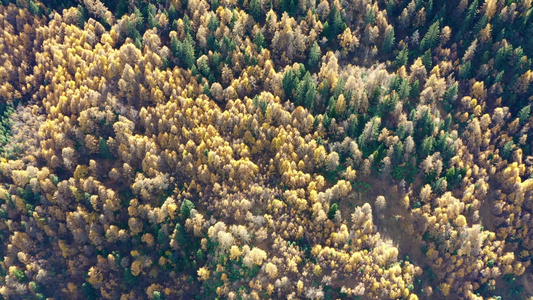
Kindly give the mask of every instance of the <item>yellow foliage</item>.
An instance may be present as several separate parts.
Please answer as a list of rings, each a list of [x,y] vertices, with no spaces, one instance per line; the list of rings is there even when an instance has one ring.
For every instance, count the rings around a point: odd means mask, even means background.
[[[468,225],[467,224],[467,222],[465,216],[461,215],[460,215],[456,218],[455,222],[455,226],[456,225],[460,227]]]
[[[230,259],[234,260],[238,258],[242,255],[242,252],[238,246],[234,245],[232,245],[230,249]]]
[[[173,218],[175,215],[175,213],[177,209],[177,205],[173,203],[172,203],[168,205],[167,208],[169,212],[169,213]]]
[[[142,269],[142,262],[137,260],[133,262],[131,266],[131,272],[134,276],[138,276],[141,273]]]
[[[301,294],[303,292],[304,284],[300,279],[297,283],[297,290],[298,294]]]
[[[273,279],[277,277],[278,273],[278,269],[276,265],[275,265],[270,262],[266,264],[265,268],[265,272],[268,274],[269,278]]]
[[[442,283],[441,285],[440,283],[440,288],[442,293],[444,296],[448,296],[450,292],[450,288],[451,286],[447,283]]]
[[[320,276],[322,273],[322,267],[321,269],[320,265],[315,265],[313,272],[315,276]]]
[[[201,281],[205,281],[209,279],[210,275],[210,271],[206,268],[204,267],[200,267],[197,272],[199,280]]]

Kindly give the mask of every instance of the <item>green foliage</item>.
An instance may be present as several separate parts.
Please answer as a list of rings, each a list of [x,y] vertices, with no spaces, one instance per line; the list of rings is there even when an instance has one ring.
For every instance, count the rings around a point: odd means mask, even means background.
[[[335,216],[335,215],[338,210],[338,205],[337,203],[333,203],[330,207],[327,216],[328,214],[328,217],[331,221]]]
[[[509,162],[512,158],[512,155],[514,148],[515,145],[513,141],[508,141],[510,142],[505,143],[501,153],[501,157],[504,159],[507,159]]]
[[[225,46],[226,52],[228,53],[234,51],[236,48],[236,46],[234,41],[229,39],[228,37],[224,37],[223,39],[223,43]]]
[[[209,97],[213,96],[211,94],[211,90],[208,84],[205,84],[203,88],[203,89],[202,93],[208,96]]]
[[[432,68],[433,63],[432,58],[432,54],[431,49],[428,49],[421,58],[422,60],[422,62],[426,68],[426,70],[431,70]]]
[[[455,103],[458,93],[458,85],[459,84],[455,83],[449,87],[446,91],[443,98],[444,98],[444,100],[451,104]]]
[[[375,21],[376,17],[376,14],[373,8],[369,8],[371,9],[367,10],[365,19],[365,23],[368,24],[372,26],[374,26]]]
[[[447,170],[446,175],[447,182],[453,186],[459,185],[461,183],[462,179],[466,174],[466,169],[464,168],[460,168],[456,169],[452,166],[451,168]]]
[[[29,186],[28,186],[23,189],[22,188],[18,188],[18,193],[21,198],[24,199],[25,202],[30,204],[34,204],[38,202],[40,198],[40,196],[38,193],[34,193],[33,189]]]
[[[402,141],[398,141],[398,143],[394,145],[394,156],[391,158],[395,161],[398,162],[402,161],[404,153],[404,146]]]
[[[434,130],[435,126],[434,122],[431,116],[429,109],[425,109],[427,110],[424,110],[420,119],[416,120],[416,130],[414,133],[413,137],[416,143],[422,142],[422,140],[429,136],[431,136]]]
[[[101,137],[99,137],[99,152],[102,157],[108,159],[112,158],[111,151],[110,153],[109,148],[107,144],[107,140]]]
[[[187,245],[188,241],[187,232],[186,234],[185,230],[182,225],[178,223],[175,227],[175,233],[174,238],[178,243],[181,247],[185,247]]]
[[[147,23],[148,25],[147,29],[156,28],[159,26],[159,25],[156,19],[154,14],[150,13],[148,15],[148,19]]]
[[[285,94],[286,99],[291,99],[291,101],[294,97],[294,91],[297,86],[299,82],[299,80],[297,76],[294,71],[291,69],[284,73],[283,79],[282,81],[283,87]]]
[[[192,37],[189,34],[182,44],[181,52],[178,56],[183,63],[186,68],[191,69],[195,64],[196,59],[195,54]]]
[[[494,260],[490,259],[492,260],[489,260],[487,263],[487,267],[492,268],[493,267],[495,263]]]
[[[185,32],[187,35],[191,34],[192,31],[191,30],[190,18],[189,17],[186,13],[183,17],[183,22],[185,26]],[[184,4],[189,1],[182,1],[182,4]]]
[[[153,297],[152,299],[156,300],[160,300],[164,299],[162,294],[160,293],[162,292],[156,291],[153,292]]]
[[[357,142],[359,146],[363,152],[363,156],[368,157],[371,153],[375,151],[378,146],[377,143],[377,139],[381,130],[381,124],[378,116],[375,116],[365,124],[363,132],[358,138]]]
[[[439,151],[440,152],[442,157],[445,162],[449,161],[455,154],[455,147],[453,143],[454,142],[449,142],[449,136],[448,132],[443,134],[439,135],[438,139],[435,142],[435,151]],[[449,118],[446,119],[449,120]]]
[[[408,62],[409,56],[409,54],[407,46],[405,46],[398,54],[394,62],[394,65],[397,67],[406,66]]]
[[[498,50],[495,57],[494,64],[495,68],[500,70],[504,70],[508,68],[507,67],[513,54],[513,47],[511,44],[506,47],[503,47],[499,49]]]
[[[143,26],[138,24],[141,22],[134,23],[127,20],[126,23],[126,32],[127,36],[133,39],[137,47],[140,48],[141,46],[141,35],[138,28]],[[141,13],[141,17],[142,19],[142,15]]]
[[[39,300],[44,300],[47,298],[41,293],[36,293],[35,296],[36,299]]]
[[[182,47],[181,43],[176,36],[172,36],[170,46],[171,50],[173,55],[177,57],[180,55],[181,51],[181,47]]]
[[[400,165],[397,165],[393,166],[392,175],[393,179],[400,180],[404,179],[407,183],[411,183],[414,182],[416,174],[418,173],[418,171],[417,167],[410,164],[410,163],[407,162]]]
[[[210,68],[207,60],[202,60],[198,63],[198,67],[197,65],[198,70],[202,76],[207,77],[211,74],[211,70]]]
[[[260,0],[250,0],[249,4],[248,9],[249,14],[257,21],[260,21],[261,15],[261,5],[259,1]]]
[[[321,58],[322,54],[321,55],[321,50],[317,42],[315,41],[312,46],[310,50],[309,57],[307,63],[309,68],[312,69],[317,66]]]
[[[323,36],[329,39],[331,35],[331,29],[328,21],[324,22],[323,25],[322,36]]]
[[[120,19],[124,14],[128,13],[128,6],[129,8],[128,0],[119,0],[117,5],[116,8],[115,17],[118,19]]]
[[[389,30],[385,36],[382,47],[385,52],[385,53],[389,53],[392,49],[394,45],[395,41],[395,34],[394,29],[393,27],[390,31]]]
[[[395,107],[399,100],[398,93],[394,92],[390,95],[386,95],[379,104],[378,110],[378,114],[383,118],[390,112],[393,111]]]
[[[262,99],[259,103],[259,106],[263,115],[265,115],[268,107],[268,102],[266,100]]]
[[[34,0],[27,0],[28,8],[29,11],[34,15],[39,17],[41,16],[41,12],[40,7],[36,4]]]
[[[86,299],[90,299],[90,300],[94,299],[98,299],[100,295],[99,296],[99,291],[94,288],[90,283],[86,282],[85,281],[82,285],[82,290],[84,295]]]
[[[260,51],[267,46],[266,44],[266,40],[262,32],[260,31],[259,30],[254,39],[254,43],[256,44]]]
[[[413,83],[411,87],[410,94],[410,98],[413,99],[418,99],[420,92],[420,86],[419,88],[420,83],[418,79],[416,79]]]
[[[472,65],[471,61],[468,61],[466,62],[460,66],[459,75],[460,78],[462,79],[466,79],[471,78],[472,75],[471,74]]]
[[[50,177],[51,180],[53,184],[57,186],[57,185],[60,181],[59,177],[55,174],[51,174]]]
[[[354,138],[358,136],[359,136],[360,132],[359,131],[359,124],[357,115],[353,114],[352,114],[348,120],[349,128],[348,126],[348,131],[347,133],[349,137]]]
[[[140,8],[135,7],[133,12],[137,21],[135,24],[136,28],[140,31],[143,29],[144,23],[144,16],[140,10],[138,9]]]
[[[520,110],[518,115],[519,115],[520,122],[523,126],[529,120],[531,113],[531,104],[528,105],[524,107]]]
[[[371,107],[374,111],[378,104],[381,96],[382,94],[381,88],[380,86],[376,86],[372,92],[372,93],[369,98],[369,103],[370,103],[372,107]]]
[[[314,100],[317,93],[315,84],[312,81],[310,73],[307,71],[303,78],[298,84],[296,90],[296,101],[295,101],[297,105],[301,105],[309,109],[313,109],[314,104]]]
[[[184,199],[180,208],[180,213],[182,218],[185,219],[189,218],[191,210],[195,208],[195,206],[190,200],[186,199]]]
[[[396,91],[398,90],[403,80],[397,75],[395,75],[391,80],[389,86],[389,92]]]
[[[218,28],[220,26],[220,22],[217,17],[216,15],[212,15],[210,19],[209,20],[208,25],[208,29],[213,32],[215,32]]]
[[[158,244],[162,245],[166,245],[168,243],[169,239],[167,233],[161,229],[159,229],[157,235],[157,240]]]
[[[290,16],[294,16],[297,10],[298,6],[298,0],[280,0],[280,5],[282,13],[284,11],[286,11],[289,15]]]
[[[138,277],[132,274],[131,269],[127,268],[125,268],[123,274],[124,279],[125,283],[129,286],[133,286],[137,283],[138,279]]]
[[[476,34],[486,26],[489,20],[488,16],[487,15],[483,15],[479,20],[474,27],[472,31],[472,34]]]
[[[3,147],[4,146],[10,141],[11,131],[11,124],[10,117],[11,115],[14,111],[14,107],[12,103],[8,104],[9,103],[1,103],[0,106],[0,147],[1,145],[0,151],[4,154],[5,151]]]
[[[441,177],[431,184],[432,188],[435,193],[440,195],[444,193],[446,191],[447,183],[446,179],[443,177]]]
[[[44,49],[26,49],[31,58],[16,71],[6,69],[7,77],[17,77],[1,92],[26,99],[34,98],[37,107],[44,107],[39,114],[53,107],[58,112],[46,117],[57,123],[54,115],[65,114],[68,110],[68,116],[59,121],[58,134],[40,130],[39,134],[45,134],[40,141],[48,149],[32,158],[16,160],[16,169],[3,164],[3,188],[7,191],[1,202],[0,216],[9,230],[0,230],[0,241],[6,243],[15,230],[38,234],[44,224],[47,232],[55,229],[64,222],[64,211],[50,213],[47,209],[39,206],[51,204],[40,194],[45,190],[33,189],[35,180],[23,186],[16,186],[18,173],[12,177],[13,170],[23,170],[29,164],[38,167],[38,174],[46,173],[44,168],[52,156],[52,150],[61,151],[62,146],[49,144],[59,137],[65,137],[68,145],[73,141],[80,156],[77,164],[85,165],[91,160],[97,161],[101,170],[91,172],[92,181],[87,178],[72,180],[71,170],[51,166],[50,179],[55,186],[44,187],[48,196],[56,195],[54,189],[60,188],[57,207],[70,211],[78,206],[84,220],[112,221],[122,230],[128,231],[129,212],[136,211],[145,232],[123,236],[115,243],[111,242],[112,238],[107,236],[107,232],[95,232],[105,237],[104,245],[81,245],[84,256],[89,250],[105,258],[109,250],[117,262],[121,262],[120,250],[129,261],[129,247],[139,253],[135,259],[163,257],[144,270],[150,270],[150,276],[133,276],[131,270],[120,266],[111,271],[118,274],[116,286],[123,292],[144,290],[154,281],[163,285],[150,296],[154,299],[164,299],[163,289],[179,281],[183,286],[175,297],[191,298],[191,286],[194,292],[206,290],[209,298],[226,297],[227,288],[221,295],[215,295],[218,287],[224,284],[221,272],[225,273],[236,298],[243,298],[245,293],[250,294],[254,287],[240,286],[241,281],[250,282],[263,270],[260,265],[250,268],[243,266],[243,257],[231,257],[223,243],[212,237],[208,239],[205,230],[200,237],[185,230],[185,224],[196,204],[203,203],[199,210],[211,226],[216,221],[223,220],[229,226],[255,224],[254,229],[249,231],[250,243],[233,233],[235,238],[239,238],[237,245],[242,248],[246,244],[253,248],[258,228],[257,223],[232,219],[231,210],[211,211],[212,207],[224,205],[221,199],[213,199],[217,204],[213,206],[203,201],[219,196],[209,185],[210,180],[222,181],[218,190],[232,197],[250,196],[246,182],[237,182],[248,166],[248,160],[253,160],[253,174],[258,173],[252,184],[263,184],[274,190],[265,189],[261,196],[273,194],[282,200],[301,180],[294,180],[276,172],[276,167],[268,164],[278,163],[280,157],[289,162],[291,170],[306,173],[320,172],[325,177],[325,184],[315,188],[319,194],[334,185],[339,178],[344,178],[342,171],[349,167],[358,171],[367,166],[365,159],[371,160],[372,175],[383,169],[383,157],[391,158],[390,173],[395,182],[383,177],[383,184],[397,184],[405,192],[411,190],[415,196],[425,183],[430,184],[436,196],[453,189],[455,196],[464,188],[461,184],[466,175],[466,170],[475,167],[476,157],[472,158],[468,148],[462,148],[463,156],[470,159],[465,165],[457,158],[452,159],[456,153],[455,145],[468,135],[463,134],[469,122],[454,122],[454,118],[464,113],[464,105],[458,105],[459,91],[467,91],[474,80],[484,82],[488,94],[483,104],[488,112],[502,106],[508,106],[511,115],[519,118],[521,126],[516,130],[506,124],[499,127],[505,144],[491,145],[485,149],[494,152],[487,157],[490,163],[498,154],[510,163],[519,137],[518,133],[531,119],[530,86],[518,93],[519,77],[531,68],[533,53],[533,44],[528,37],[533,35],[531,23],[533,12],[518,1],[508,0],[498,4],[497,13],[489,17],[479,0],[447,2],[440,0],[415,0],[410,4],[395,0],[384,0],[375,5],[366,5],[354,12],[348,6],[345,13],[338,4],[330,2],[326,9],[323,1],[319,8],[312,5],[313,1],[286,0],[266,2],[258,0],[239,0],[235,3],[222,3],[218,0],[209,1],[197,7],[203,16],[197,16],[196,4],[187,0],[179,1],[156,0],[152,1],[102,0],[103,4],[115,14],[117,21],[114,26],[116,32],[110,34],[115,42],[112,47],[119,49],[127,38],[131,38],[137,47],[141,48],[144,32],[149,28],[157,28],[161,39],[161,51],[156,51],[159,56],[151,55],[151,49],[142,49],[143,57],[135,67],[140,83],[135,83],[139,98],[145,99],[156,92],[163,93],[165,101],[143,102],[146,107],[123,108],[126,102],[120,104],[117,111],[111,112],[117,115],[126,113],[126,117],[137,120],[137,115],[146,117],[134,126],[135,141],[116,137],[112,147],[114,127],[97,125],[94,135],[99,137],[97,154],[91,153],[83,146],[83,137],[77,134],[77,120],[83,120],[90,111],[83,112],[78,101],[68,99],[69,95],[84,95],[84,93],[69,93],[71,80],[78,84],[78,78],[90,76],[86,82],[96,82],[97,69],[104,69],[113,76],[118,77],[113,71],[115,65],[104,59],[96,63],[87,61],[87,70],[81,70],[85,64],[65,66],[64,74],[49,82],[55,70],[38,70],[37,82],[42,80],[46,89],[41,89],[32,79],[35,66],[41,67],[40,61],[61,61],[64,55],[69,64],[71,54],[84,60],[90,56],[98,56],[101,51],[110,47],[94,48],[95,44],[108,38],[100,32],[86,35],[86,43],[71,49],[43,47],[58,50],[51,58],[35,53]],[[147,178],[146,182],[138,182],[136,187],[146,184],[158,185],[160,172],[176,181],[176,199],[191,198],[182,200],[177,220],[164,213],[161,217],[146,209],[160,207],[164,199],[157,186],[153,189],[147,188],[138,195],[143,208],[129,208],[133,187],[116,186],[125,182],[112,180],[109,171],[114,168],[120,170],[125,161],[112,161],[113,153],[124,140],[141,142],[143,137],[146,143],[140,146],[131,160],[127,162],[135,174],[142,171]],[[442,66],[440,77],[444,78],[449,86],[445,91],[439,86],[438,94],[444,93],[442,103],[431,103],[427,106],[422,106],[419,100],[421,88],[430,91],[432,83],[425,78],[410,71],[409,62],[419,57],[428,71],[435,65]],[[375,25],[381,29],[377,44],[382,57],[376,62],[374,49],[364,41],[356,53],[342,51],[337,43],[338,35],[349,26],[357,35],[366,27]],[[324,25],[320,36],[306,38],[305,50],[299,49],[292,60],[284,49],[270,49],[269,41],[287,27],[289,33],[294,33],[299,25],[307,35],[312,27],[317,32],[318,20]],[[240,100],[233,100],[223,103],[204,102],[206,98],[211,98],[211,85],[221,77],[224,66],[232,69],[235,80],[231,84]],[[12,0],[34,15],[45,15],[40,21],[58,23],[53,9],[61,9],[67,5],[78,5],[74,1],[60,0],[62,4],[47,9],[46,15],[42,9],[44,5],[36,0]],[[322,242],[321,238],[316,240],[312,232],[305,232],[302,238],[287,241],[287,245],[297,247],[304,257],[297,269],[304,270],[308,268],[306,261],[317,261],[317,257],[311,257],[311,246]],[[300,104],[311,112],[310,120],[314,120],[313,127],[318,130],[321,121],[326,131],[298,133],[300,125],[291,113]],[[337,151],[340,157],[338,169],[324,172],[322,166],[315,167],[312,162],[323,155],[322,150],[313,152],[313,147],[323,145],[327,152]],[[292,201],[285,201],[286,208],[275,212],[271,216],[289,224],[299,217],[297,224],[305,224],[311,214],[308,210],[292,214],[294,207]],[[118,191],[121,207],[109,210],[109,205],[104,205],[104,212],[90,201],[92,195],[101,195],[106,192]],[[11,135],[10,112],[4,107],[14,99],[2,99],[2,114],[0,130],[0,148],[8,143]],[[70,224],[57,236],[35,242],[41,247],[55,246],[59,237],[72,250],[77,242],[66,230],[72,230]],[[66,17],[60,23],[73,23],[90,30],[91,26],[87,25],[88,12],[82,3],[78,8],[77,15]],[[77,283],[81,289],[74,297],[92,299],[102,298],[98,287],[82,281]],[[22,34],[21,26],[26,31],[26,20],[13,14],[5,17],[5,22],[12,23],[10,19],[14,19],[17,26],[5,24],[13,36]],[[322,55],[330,51],[335,54],[338,61],[338,74],[331,74],[336,67],[320,66]],[[448,48],[438,49],[441,30],[444,26],[450,26],[453,36]],[[425,254],[431,243],[442,242],[443,236],[433,232],[419,233],[426,244],[422,250]],[[49,90],[66,92],[68,103],[47,103],[51,97],[44,97]],[[245,151],[238,146],[244,141],[239,135],[244,132],[251,133],[258,143]],[[101,86],[110,87],[101,95],[114,92],[114,78],[103,78],[100,84],[91,84],[88,90],[95,90]],[[438,151],[442,159],[426,170],[422,171],[422,159]],[[202,290],[197,279],[198,267],[207,267],[211,272],[211,278],[203,283]],[[29,297],[44,298],[44,288],[32,281],[27,284],[32,293]],[[139,155],[149,151],[153,156],[160,152],[162,157],[155,161],[157,168],[147,170],[146,165],[153,163]],[[159,58],[168,72],[160,73],[160,77],[149,74],[154,63],[159,64]],[[423,206],[431,211],[435,209],[435,202],[414,200],[410,204],[415,208]],[[264,12],[272,9],[278,20],[277,27],[264,20]],[[169,28],[159,25],[158,13],[166,14],[174,32],[169,34]],[[491,40],[481,39],[478,32],[490,23],[492,27]],[[477,38],[479,56],[462,55]],[[156,236],[157,244],[152,247],[140,239],[147,232]],[[372,185],[353,182],[353,187],[360,192],[371,193]],[[30,281],[22,270],[10,270],[21,284]],[[338,204],[329,201],[330,206],[326,216],[332,220],[339,209]],[[526,156],[531,155],[532,148],[520,138],[520,146]],[[365,270],[375,270],[373,265],[357,267],[357,277],[364,276]],[[488,293],[495,287],[486,282],[475,292]],[[160,272],[159,267],[168,272],[173,272],[181,279],[166,281],[167,274]],[[174,167],[181,159],[188,169],[191,161],[193,171],[189,172]],[[39,41],[43,38],[41,31],[29,31],[30,38]],[[253,215],[265,214],[265,207],[258,206],[251,209]],[[405,282],[409,291],[415,291],[414,284],[424,286],[420,281]],[[354,84],[350,79],[350,86],[344,89],[344,81],[351,75],[358,77]],[[387,61],[384,68],[371,66],[381,61],[394,59],[393,66]],[[516,243],[520,252],[523,248],[517,234],[508,240]],[[328,285],[322,285],[326,300],[333,291]],[[266,75],[261,69],[267,60],[272,69]],[[119,59],[119,64],[124,64],[127,59],[110,53],[109,58]],[[495,257],[491,260],[484,259],[490,269],[500,258]],[[284,253],[273,253],[280,249],[266,249],[270,258]],[[473,205],[467,205],[467,214],[473,214],[478,209]],[[306,283],[306,288],[320,285],[318,279]],[[430,269],[426,275],[434,284],[436,277]],[[381,286],[375,295],[387,295],[385,288]],[[81,55],[87,48],[98,49],[89,55]],[[199,27],[208,25],[204,36],[198,32]],[[344,250],[349,251],[356,243],[350,240]],[[108,32],[111,26],[104,20],[99,20]],[[69,259],[79,251],[64,251]],[[279,146],[278,142],[282,143],[279,156],[272,149]],[[183,18],[184,28],[177,28],[179,18]],[[220,136],[209,139],[203,137],[218,132]],[[519,174],[524,178],[533,176],[526,168],[525,174]],[[61,256],[53,255],[54,262],[61,263]],[[136,15],[120,20],[120,16],[129,13]],[[407,74],[393,71],[404,66]],[[504,277],[514,283],[514,275],[509,274]],[[264,96],[263,91],[271,91],[274,97]],[[28,214],[20,217],[20,210],[28,209]],[[264,298],[269,298],[265,290],[258,292]],[[264,204],[270,199],[262,199],[254,205]],[[5,277],[5,271],[0,265],[0,277]],[[7,54],[11,51],[11,42],[6,44]],[[490,174],[481,166],[479,174]],[[274,297],[285,297],[280,289]],[[166,47],[170,48],[172,56],[165,55]],[[63,129],[69,124],[75,126],[74,130]],[[341,111],[340,97],[344,97],[345,102]],[[22,76],[23,68],[28,68],[29,74]],[[510,6],[507,15],[503,12],[504,6]],[[418,34],[427,30],[420,42]],[[91,17],[99,18],[90,7]],[[491,186],[498,186],[497,181],[491,179]],[[37,248],[34,253],[48,255]],[[281,73],[283,92],[279,91]],[[108,105],[108,109],[117,109],[117,105]],[[197,184],[184,188],[192,180]],[[451,249],[450,254],[457,255],[457,249]],[[357,68],[348,67],[350,63],[358,64]],[[389,87],[385,86],[388,78],[392,78]],[[251,97],[254,107],[247,107]],[[40,214],[35,220],[30,220],[35,213]],[[410,273],[410,268],[405,268],[401,273]],[[72,200],[61,204],[63,197]],[[68,215],[69,223],[75,219],[72,215]],[[91,226],[79,227],[95,231]],[[225,148],[221,151],[216,148],[223,144]],[[47,293],[55,286],[46,286]],[[309,141],[316,141],[315,145],[309,146]],[[223,80],[225,89],[230,83]],[[469,57],[469,59],[461,61],[459,57]],[[408,111],[410,123],[405,121]],[[411,136],[414,140],[414,152],[412,148]],[[69,270],[60,268],[64,275]],[[55,3],[59,1],[51,0],[45,4]],[[214,162],[211,153],[217,153]],[[202,298],[206,294],[199,294],[196,298]],[[349,200],[346,205],[356,205]],[[334,270],[324,270],[325,275]],[[172,131],[165,136],[165,129]],[[55,276],[55,268],[49,272]],[[108,228],[107,224],[103,224],[104,231]],[[396,25],[392,28],[382,24]],[[266,240],[265,247],[272,244]],[[160,78],[169,79],[160,83]],[[12,119],[20,122],[19,116]],[[503,122],[512,122],[508,117]],[[92,262],[95,257],[86,257]],[[277,216],[279,212],[289,214]],[[186,286],[187,277],[191,284]],[[384,270],[388,266],[378,266]],[[408,12],[407,19],[403,11]],[[300,187],[305,193],[305,186]],[[519,257],[524,261],[529,258]],[[11,1],[2,0],[5,4]],[[265,169],[268,175],[262,174]],[[203,55],[209,57],[205,61]],[[487,130],[493,129],[491,124]]]
[[[15,268],[13,272],[14,277],[20,282],[22,282],[26,281],[26,276],[24,271],[17,268]]]
[[[474,0],[469,6],[467,10],[464,14],[459,31],[454,39],[458,40],[462,39],[465,33],[471,30],[472,28],[473,23],[476,18],[478,7],[478,0]]]
[[[170,43],[170,47],[173,55],[178,58],[184,67],[188,69],[192,69],[196,64],[196,59],[192,36],[189,33],[183,42],[179,41],[175,36],[172,37]]]
[[[420,51],[423,52],[429,49],[433,49],[437,44],[439,40],[440,32],[440,24],[438,20],[430,26],[429,29],[420,43]]]
[[[337,118],[336,100],[334,97],[335,96],[331,96],[329,102],[327,111],[328,116],[332,118]]]
[[[325,129],[329,129],[330,126],[332,122],[332,119],[328,114],[327,112],[325,115],[324,113],[323,120],[323,125]]]
[[[330,31],[330,37],[332,41],[337,39],[337,36],[345,30],[347,26],[342,19],[341,13],[334,4],[331,8],[330,15],[331,26]]]
[[[397,91],[398,91],[398,95],[400,99],[404,100],[408,98],[410,94],[411,89],[411,85],[409,84],[409,80],[405,79],[402,79],[399,87]]]

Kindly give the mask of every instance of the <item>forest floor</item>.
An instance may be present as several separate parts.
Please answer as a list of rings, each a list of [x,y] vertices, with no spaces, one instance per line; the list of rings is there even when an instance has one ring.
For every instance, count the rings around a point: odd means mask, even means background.
[[[420,267],[425,271],[430,265],[421,250],[421,242],[414,235],[409,233],[408,226],[415,223],[409,212],[401,206],[401,194],[398,189],[398,186],[386,179],[379,177],[368,176],[366,177],[358,177],[354,189],[346,200],[340,203],[339,207],[342,213],[343,219],[350,219],[355,207],[360,206],[368,202],[373,207],[373,217],[374,223],[378,231],[384,240],[391,240],[393,245],[397,247],[399,251],[398,259],[408,259],[414,264]],[[420,289],[427,285],[428,278],[426,272],[422,276],[420,284],[416,285],[414,292],[422,299],[426,298],[420,293]],[[386,198],[386,206],[382,210],[376,209],[376,198],[381,195]],[[433,293],[432,298],[438,297],[438,293]],[[416,180],[414,184],[421,184],[421,180]]]
[[[343,219],[350,219],[355,207],[360,206],[367,202],[371,204],[373,211],[374,224],[384,240],[392,239],[392,244],[398,248],[399,252],[398,259],[408,259],[414,264],[422,268],[423,272],[420,283],[415,285],[415,292],[420,299],[447,299],[435,290],[437,284],[429,282],[429,272],[430,264],[427,257],[422,253],[420,240],[408,231],[409,225],[415,225],[411,213],[401,206],[401,195],[396,184],[386,179],[374,176],[361,176],[356,179],[355,187],[345,201],[338,204],[341,211]],[[499,295],[503,299],[524,299],[533,294],[533,274],[529,270],[514,283],[509,283],[501,278],[496,282],[496,289],[488,293],[495,296]],[[495,231],[496,229],[490,203],[496,199],[496,193],[492,187],[480,208],[480,221],[487,230]],[[386,200],[386,207],[380,211],[376,207],[376,198],[382,194]],[[429,296],[420,291],[426,286],[433,286],[433,294]],[[422,179],[419,175],[412,185],[417,187],[422,185]],[[518,287],[520,294],[512,293]],[[454,194],[454,197],[461,197],[461,195]]]

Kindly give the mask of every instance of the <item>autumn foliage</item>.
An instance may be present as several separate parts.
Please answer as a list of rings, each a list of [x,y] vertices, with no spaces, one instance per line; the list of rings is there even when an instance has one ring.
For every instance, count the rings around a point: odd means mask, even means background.
[[[322,299],[337,298],[404,299],[435,298],[494,299],[499,295],[520,299],[530,296],[521,288],[531,272],[533,236],[528,229],[533,220],[533,158],[531,103],[533,94],[531,1],[329,1],[137,1],[51,1],[3,1],[0,5],[0,297],[7,299],[217,299]]]

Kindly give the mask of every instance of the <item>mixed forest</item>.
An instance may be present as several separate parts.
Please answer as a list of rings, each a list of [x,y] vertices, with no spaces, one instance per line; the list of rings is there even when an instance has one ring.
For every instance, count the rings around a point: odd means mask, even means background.
[[[0,0],[0,299],[519,299],[532,298],[533,220],[533,9],[531,0],[152,0]]]

